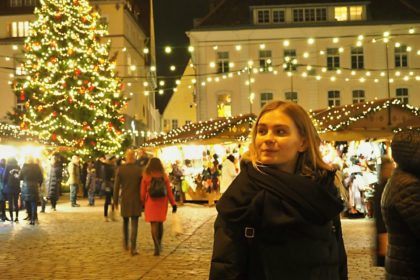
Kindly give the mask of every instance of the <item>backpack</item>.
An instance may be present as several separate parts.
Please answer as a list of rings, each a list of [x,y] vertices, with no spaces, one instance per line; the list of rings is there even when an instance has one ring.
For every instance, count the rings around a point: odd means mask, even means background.
[[[166,186],[165,181],[163,177],[152,177],[150,185],[148,192],[149,192],[150,197],[154,198],[158,198],[165,197],[167,194]]]

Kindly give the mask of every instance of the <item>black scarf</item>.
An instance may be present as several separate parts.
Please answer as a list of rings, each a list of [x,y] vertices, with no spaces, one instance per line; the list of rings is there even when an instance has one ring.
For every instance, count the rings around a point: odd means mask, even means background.
[[[261,167],[260,169],[263,173],[255,169],[249,161],[242,165],[241,172],[234,181],[216,205],[219,214],[228,222],[237,223],[247,226],[250,223],[258,223],[262,226],[275,227],[281,225],[297,223],[308,223],[316,225],[323,225],[338,215],[343,207],[342,201],[338,198],[337,191],[333,183],[335,172],[331,171],[317,183],[309,178],[299,175],[286,173],[276,169],[268,167]]]

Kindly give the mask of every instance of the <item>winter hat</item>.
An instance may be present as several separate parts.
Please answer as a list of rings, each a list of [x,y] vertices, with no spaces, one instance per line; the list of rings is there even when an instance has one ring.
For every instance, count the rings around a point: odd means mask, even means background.
[[[420,174],[420,129],[409,129],[398,132],[394,135],[391,146],[394,160],[398,163],[399,168],[407,172],[415,174]]]

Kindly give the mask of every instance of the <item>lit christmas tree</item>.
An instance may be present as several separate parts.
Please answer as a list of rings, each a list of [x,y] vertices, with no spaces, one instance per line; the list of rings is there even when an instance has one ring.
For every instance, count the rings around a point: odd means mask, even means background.
[[[62,146],[75,147],[75,152],[81,155],[95,155],[119,152],[128,145],[127,134],[123,127],[125,120],[121,112],[128,99],[121,94],[122,86],[121,80],[115,74],[115,61],[109,59],[110,42],[103,44],[99,40],[107,34],[106,27],[99,24],[99,16],[97,12],[93,11],[87,0],[40,0],[41,6],[35,10],[36,19],[30,26],[30,34],[26,40],[24,47],[25,59],[23,68],[25,75],[15,81],[13,85],[15,93],[20,100],[25,101],[25,110],[16,109],[9,116],[20,124],[21,129],[28,129],[38,133],[40,139]]]

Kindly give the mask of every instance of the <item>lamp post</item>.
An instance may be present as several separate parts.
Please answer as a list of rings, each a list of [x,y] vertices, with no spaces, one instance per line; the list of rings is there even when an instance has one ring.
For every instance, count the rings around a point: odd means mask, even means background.
[[[384,39],[385,45],[385,53],[386,61],[387,79],[387,96],[390,101],[391,94],[390,93],[390,75],[389,62],[389,58],[388,49],[389,51],[388,43],[388,39],[386,38],[387,40]],[[391,103],[388,109],[388,126],[391,126]]]
[[[252,70],[253,61],[251,60],[249,61],[248,62],[247,71],[248,77],[247,82],[246,82],[248,86],[248,95],[250,107],[250,113],[252,113],[252,109],[254,98],[255,100],[255,95],[252,91],[252,85],[251,85],[253,81],[252,77],[252,73],[253,69]]]

